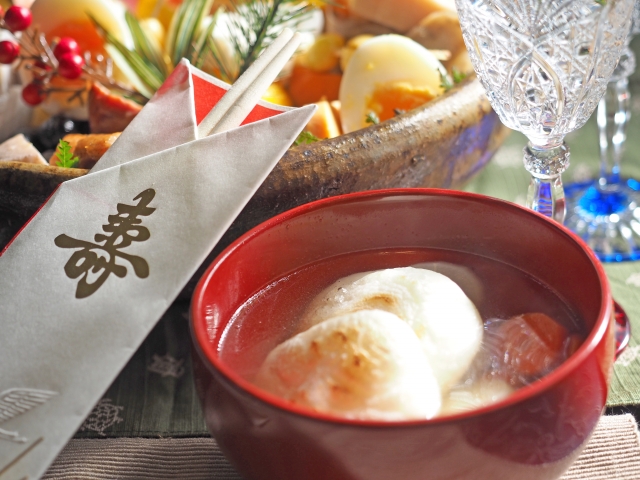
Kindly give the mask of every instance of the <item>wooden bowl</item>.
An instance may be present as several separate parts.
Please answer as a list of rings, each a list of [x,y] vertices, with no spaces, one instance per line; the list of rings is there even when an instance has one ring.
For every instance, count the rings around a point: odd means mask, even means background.
[[[190,313],[195,383],[208,427],[224,454],[246,480],[390,480],[468,480],[486,479],[557,480],[584,448],[604,409],[612,370],[614,346],[611,291],[603,267],[584,242],[560,224],[526,208],[481,195],[437,189],[388,189],[380,191],[351,194],[310,203],[268,220],[234,242],[212,263],[195,290]],[[300,314],[317,291],[352,273],[413,265],[417,258],[406,253],[429,249],[428,258],[434,262],[444,250],[505,264],[558,294],[586,337],[574,354],[550,373],[493,404],[478,409],[426,420],[382,421],[339,417],[276,397],[249,382],[246,373],[258,368],[270,350],[294,331],[296,312]],[[524,305],[516,292],[489,283],[476,305],[483,316],[499,310],[506,317],[518,313]],[[264,307],[237,317],[238,310],[250,300]],[[296,277],[287,283],[295,289],[264,288],[281,279]],[[323,262],[340,257],[343,267]],[[293,292],[303,298],[291,298]]]
[[[216,247],[214,255],[247,230],[277,214],[294,207],[314,200],[346,193],[384,188],[415,187],[459,188],[487,163],[508,134],[491,108],[478,79],[470,79],[439,98],[419,108],[365,129],[335,138],[291,148],[280,161]],[[46,199],[59,183],[87,174],[89,170],[71,169],[0,161],[0,211],[5,211],[17,224],[28,219]],[[8,239],[0,237],[0,248]]]

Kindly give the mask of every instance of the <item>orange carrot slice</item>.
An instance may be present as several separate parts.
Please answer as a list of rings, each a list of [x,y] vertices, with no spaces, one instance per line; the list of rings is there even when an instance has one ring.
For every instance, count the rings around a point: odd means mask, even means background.
[[[502,347],[504,351],[504,361],[511,373],[510,382],[519,383],[517,379],[543,376],[558,365],[564,358],[565,351],[569,336],[567,329],[545,314],[539,313],[529,313],[510,318],[499,327],[499,333],[502,338]]]

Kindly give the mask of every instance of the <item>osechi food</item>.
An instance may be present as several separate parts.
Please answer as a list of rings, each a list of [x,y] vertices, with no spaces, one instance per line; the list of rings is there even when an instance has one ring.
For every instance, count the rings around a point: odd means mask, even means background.
[[[339,256],[307,266],[268,285],[239,308],[226,330],[220,349],[221,358],[245,378],[265,390],[289,402],[323,413],[351,419],[392,420],[428,419],[488,406],[546,375],[568,358],[580,345],[584,336],[575,310],[547,286],[520,270],[497,261],[472,254],[431,249],[368,251]],[[242,339],[242,330],[256,331],[261,341],[249,346]]]
[[[55,121],[46,123],[53,115],[78,121],[88,120],[88,125],[77,124],[75,133],[112,134],[123,131],[169,76],[183,57],[206,73],[233,84],[275,36],[286,27],[300,31],[303,40],[299,50],[276,81],[269,86],[262,99],[285,106],[317,105],[317,110],[294,145],[338,137],[409,112],[437,98],[473,72],[464,42],[453,0],[351,0],[299,2],[200,0],[159,0],[123,2],[119,0],[71,0],[37,0],[30,9],[15,6],[8,10],[9,21],[20,10],[19,25],[0,21],[0,28],[10,39],[0,42],[0,64],[11,65],[21,80],[23,101],[35,109],[30,125],[42,129],[30,136],[54,167],[91,168],[106,148],[84,148],[67,140],[78,162],[67,162],[51,153],[57,149],[57,140],[69,132],[69,126],[57,127]],[[89,139],[80,142],[105,144],[104,140]]]

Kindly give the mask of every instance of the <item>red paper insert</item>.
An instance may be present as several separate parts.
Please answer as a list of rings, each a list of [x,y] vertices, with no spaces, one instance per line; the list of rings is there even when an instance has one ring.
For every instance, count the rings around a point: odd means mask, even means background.
[[[198,126],[209,112],[225,94],[227,90],[220,86],[210,82],[196,75],[192,75],[196,121]],[[272,109],[261,105],[256,105],[252,111],[242,123],[244,125],[280,114],[281,110]]]

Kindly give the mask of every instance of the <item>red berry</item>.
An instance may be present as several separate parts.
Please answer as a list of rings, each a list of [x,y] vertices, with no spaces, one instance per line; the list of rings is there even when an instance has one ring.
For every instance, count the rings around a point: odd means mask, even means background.
[[[73,38],[69,37],[62,37],[57,43],[54,49],[54,55],[58,60],[64,55],[70,53],[74,54],[78,54],[80,50],[77,42]]]
[[[71,53],[66,53],[59,58],[58,74],[62,77],[68,79],[76,79],[82,74],[82,70],[85,63],[83,57],[77,54]]]
[[[39,85],[34,83],[30,83],[23,88],[22,93],[22,97],[25,102],[26,103],[32,106],[35,106],[41,103],[45,98],[45,94]]]
[[[16,42],[9,40],[0,41],[0,64],[11,64],[18,56],[20,52],[20,46]]]
[[[13,5],[5,12],[4,20],[7,28],[13,32],[23,31],[31,25],[32,17],[30,10],[28,8]]]

